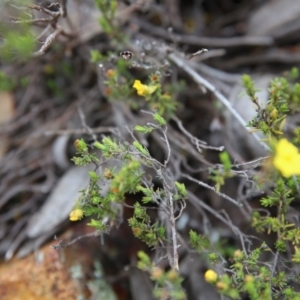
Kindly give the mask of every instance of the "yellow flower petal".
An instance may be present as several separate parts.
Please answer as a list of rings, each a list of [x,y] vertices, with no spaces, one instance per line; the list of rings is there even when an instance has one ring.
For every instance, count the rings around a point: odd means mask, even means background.
[[[215,271],[211,270],[207,270],[204,275],[205,280],[210,283],[213,283],[217,281],[218,275]]]
[[[289,156],[293,156],[297,154],[299,154],[298,151],[297,147],[295,146],[286,139],[281,139],[278,143],[276,147],[276,153],[280,155]]]
[[[154,93],[157,89],[157,85],[153,85],[155,86],[147,86],[147,93],[150,94]]]
[[[276,153],[273,162],[274,167],[278,169],[281,172],[283,176],[288,178],[289,177],[293,175],[300,175],[300,155],[298,151],[297,147],[296,147],[286,139],[281,139],[278,143],[276,147]]]
[[[135,81],[133,85],[133,89],[134,87],[137,91],[138,95],[143,95],[145,93],[146,87],[146,86],[142,84],[140,80],[135,80]]]
[[[83,211],[80,209],[76,209],[74,210],[70,213],[69,218],[72,221],[76,221],[80,220],[83,216]]]
[[[134,84],[133,85],[133,89],[134,87],[137,91],[138,95],[142,96],[146,96],[150,95],[156,91],[158,86],[156,85],[150,86],[142,84],[140,80],[135,80]]]

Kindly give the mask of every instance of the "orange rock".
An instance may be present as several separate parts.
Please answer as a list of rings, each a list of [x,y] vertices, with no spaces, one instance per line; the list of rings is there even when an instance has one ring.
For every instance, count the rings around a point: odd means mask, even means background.
[[[48,244],[39,252],[42,256],[42,262],[37,262],[36,257],[32,255],[24,259],[18,260],[14,260],[1,266],[0,267],[0,299],[5,300],[21,300],[26,299],[31,300],[70,299],[76,299],[80,293],[75,281],[66,267],[61,261],[58,251],[51,249]]]

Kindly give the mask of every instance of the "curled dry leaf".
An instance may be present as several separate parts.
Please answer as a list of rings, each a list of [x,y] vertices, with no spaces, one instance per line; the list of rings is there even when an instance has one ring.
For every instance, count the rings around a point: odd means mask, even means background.
[[[53,229],[67,219],[70,212],[79,196],[79,191],[85,188],[88,184],[88,173],[91,169],[91,167],[72,167],[59,180],[51,193],[47,198],[41,209],[32,216],[29,222],[27,232],[28,237],[35,238]]]

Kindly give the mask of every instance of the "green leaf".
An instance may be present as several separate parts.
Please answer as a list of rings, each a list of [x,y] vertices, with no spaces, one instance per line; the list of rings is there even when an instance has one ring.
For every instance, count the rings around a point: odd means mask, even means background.
[[[175,184],[176,188],[178,192],[181,196],[186,197],[187,193],[184,183],[180,183],[176,181]]]
[[[103,17],[102,16],[99,20],[99,23],[104,32],[108,34],[111,32],[111,27],[107,19]]]
[[[101,61],[102,59],[103,61],[103,57],[101,53],[97,50],[91,50],[90,53],[90,61],[93,63],[97,63]]]
[[[93,171],[92,171],[88,172],[88,173],[90,177],[93,181],[97,181],[99,178],[99,176]]]
[[[135,131],[140,132],[145,134],[147,133],[151,133],[154,129],[150,127],[146,126],[144,126],[136,125],[134,128]]]
[[[95,147],[100,150],[106,150],[105,144],[104,146],[102,143],[101,143],[97,141],[95,142],[94,143],[94,147]]]
[[[223,166],[225,171],[230,171],[232,167],[232,165],[229,155],[226,151],[222,151],[224,152],[220,153],[219,158],[220,156],[220,160]]]
[[[165,126],[167,123],[165,119],[163,117],[156,113],[156,114],[153,115],[154,120],[156,120],[160,125]]]
[[[134,141],[133,144],[134,147],[140,152],[146,156],[149,156],[149,154],[148,150],[141,145],[138,141]]]
[[[88,225],[97,229],[98,230],[105,230],[107,226],[102,223],[101,221],[93,219],[91,219],[91,221],[86,225]]]
[[[84,152],[88,150],[88,148],[84,140],[82,139],[76,139],[74,143],[74,145],[77,151],[80,152]]]
[[[5,36],[5,41],[3,45],[0,49],[0,56],[4,59],[9,61],[14,59],[27,60],[33,55],[35,48],[35,37],[28,31],[22,30],[21,32],[11,31],[6,33]]]

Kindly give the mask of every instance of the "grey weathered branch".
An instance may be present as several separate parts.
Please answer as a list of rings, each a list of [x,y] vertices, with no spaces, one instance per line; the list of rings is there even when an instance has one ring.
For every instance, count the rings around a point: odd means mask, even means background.
[[[198,84],[205,87],[208,90],[214,94],[215,96],[229,111],[245,129],[248,133],[249,135],[250,133],[246,127],[247,123],[235,109],[224,95],[216,89],[216,87],[196,72],[189,64],[174,53],[172,53],[168,55],[169,59],[181,69],[191,76],[194,81]],[[270,150],[269,146],[265,143],[261,141],[260,137],[255,133],[251,133],[255,138],[261,147],[262,146],[266,151],[270,151]]]

